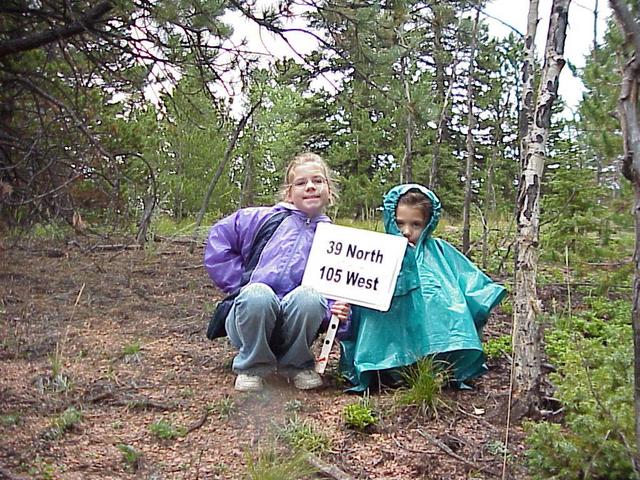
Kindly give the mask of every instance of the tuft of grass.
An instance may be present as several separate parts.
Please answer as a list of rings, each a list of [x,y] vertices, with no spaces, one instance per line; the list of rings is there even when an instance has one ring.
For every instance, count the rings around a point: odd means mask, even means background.
[[[211,404],[207,407],[209,412],[217,414],[219,418],[226,419],[230,417],[236,410],[236,406],[233,398],[229,395],[225,395],[225,396]]]
[[[395,399],[398,404],[405,406],[412,405],[418,407],[418,411],[425,416],[433,416],[437,417],[439,408],[446,405],[444,401],[441,397],[442,389],[448,380],[448,374],[442,363],[437,361],[430,357],[426,357],[404,370],[402,374],[407,386],[397,390]]]
[[[21,421],[21,418],[19,414],[12,413],[14,414],[4,414],[0,415],[0,426],[6,427],[10,427],[19,425]]]
[[[316,429],[312,423],[306,420],[301,420],[296,414],[294,417],[287,420],[283,426],[278,429],[278,436],[280,437],[296,451],[300,451],[312,453],[321,453],[331,449],[331,440],[326,434]]]
[[[171,423],[163,419],[153,423],[149,426],[149,430],[157,437],[164,440],[169,440],[185,436],[187,432],[186,433],[186,428],[178,426],[178,428]]]
[[[69,407],[59,416],[53,420],[51,426],[43,435],[44,438],[48,440],[55,440],[63,436],[69,430],[82,421],[82,412],[73,407]]]
[[[303,452],[299,452],[290,458],[278,453],[274,448],[266,451],[259,452],[256,458],[247,455],[247,475],[249,480],[297,480],[313,474],[318,471],[308,463]]]
[[[139,469],[142,458],[142,452],[136,450],[133,446],[125,444],[118,444],[117,447],[122,454],[122,459],[126,466],[130,471],[135,472]]]
[[[368,427],[377,423],[377,419],[370,405],[369,398],[363,397],[360,401],[346,405],[343,410],[343,417],[347,426],[354,429],[363,430]]]
[[[484,352],[488,359],[497,359],[501,357],[505,354],[512,354],[512,340],[510,335],[504,335],[499,337],[490,339],[485,342],[483,347]]]

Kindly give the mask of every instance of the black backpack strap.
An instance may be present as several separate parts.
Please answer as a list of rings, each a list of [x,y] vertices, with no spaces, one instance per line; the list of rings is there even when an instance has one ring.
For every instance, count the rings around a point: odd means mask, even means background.
[[[221,337],[226,336],[225,323],[227,317],[242,287],[248,284],[252,274],[257,265],[263,250],[270,239],[285,218],[289,216],[291,212],[288,209],[273,215],[260,227],[254,239],[242,274],[240,283],[236,290],[235,290],[218,303],[210,319],[206,336],[211,340]]]

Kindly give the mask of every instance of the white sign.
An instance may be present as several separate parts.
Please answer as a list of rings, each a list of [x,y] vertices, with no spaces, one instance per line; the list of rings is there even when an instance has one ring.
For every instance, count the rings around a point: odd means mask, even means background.
[[[363,306],[386,312],[389,308],[407,244],[407,239],[403,237],[325,223],[321,223],[317,227],[303,279],[301,284],[313,288],[328,298],[342,300],[351,304]]]

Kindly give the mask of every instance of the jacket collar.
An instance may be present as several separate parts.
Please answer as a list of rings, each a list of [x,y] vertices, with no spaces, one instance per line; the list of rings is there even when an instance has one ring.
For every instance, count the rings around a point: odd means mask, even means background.
[[[310,217],[305,213],[297,209],[293,204],[286,202],[280,202],[275,205],[276,211],[289,210],[291,214],[296,216],[296,217],[300,218],[306,222],[308,220],[313,223],[326,222],[331,222],[328,216],[324,214],[320,214],[313,217]]]

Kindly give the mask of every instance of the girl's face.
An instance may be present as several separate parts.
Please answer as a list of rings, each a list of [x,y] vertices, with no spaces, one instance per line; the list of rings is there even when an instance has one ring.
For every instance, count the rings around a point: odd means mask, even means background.
[[[311,217],[320,214],[328,203],[330,193],[327,179],[323,167],[315,163],[306,163],[296,167],[290,172],[289,185],[287,192],[286,201],[293,204],[296,208]]]
[[[399,204],[396,209],[396,222],[403,236],[406,237],[411,245],[415,246],[422,232],[426,226],[426,220],[423,211],[421,207],[402,204]]]

